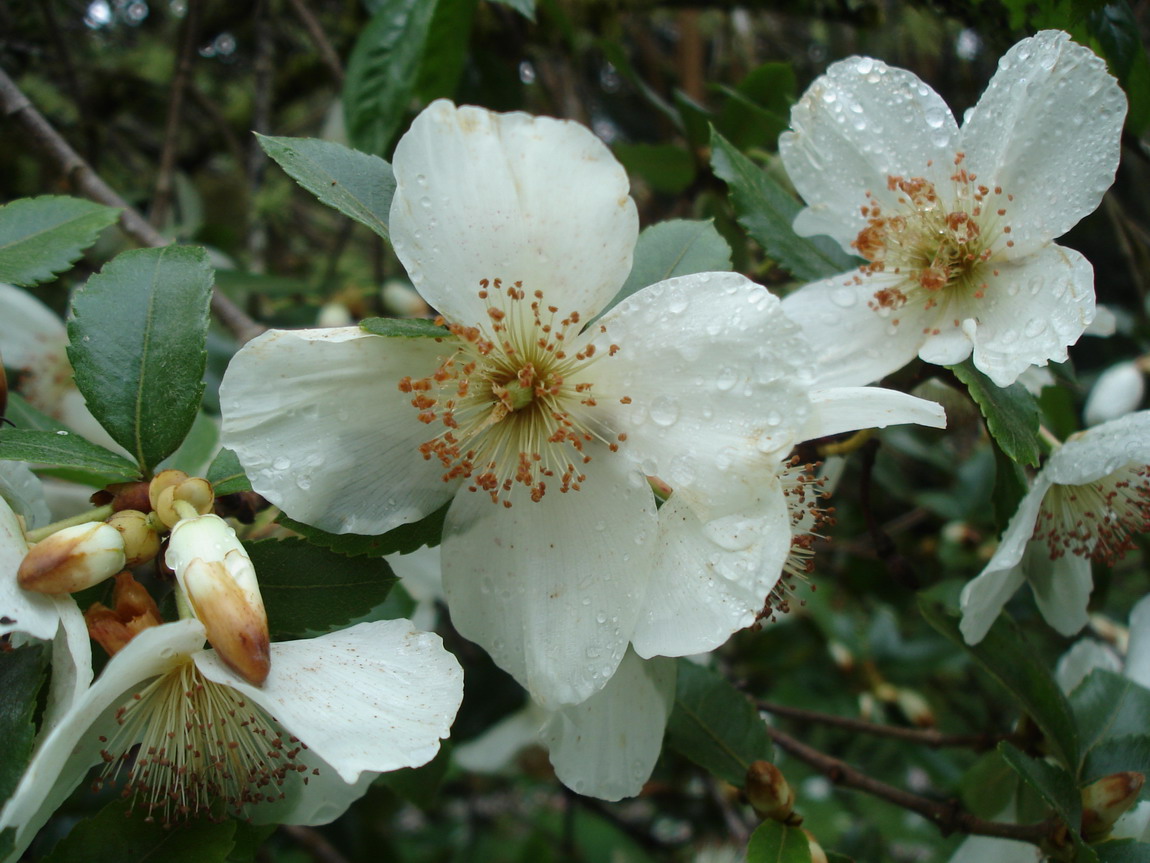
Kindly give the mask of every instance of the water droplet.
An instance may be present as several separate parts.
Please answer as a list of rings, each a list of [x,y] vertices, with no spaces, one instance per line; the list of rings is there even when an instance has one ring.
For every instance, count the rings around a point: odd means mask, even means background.
[[[737,381],[738,377],[736,370],[728,366],[724,366],[720,371],[718,378],[716,380],[716,387],[722,391],[728,391],[733,388]]]
[[[874,62],[872,58],[866,57],[860,57],[856,64],[856,71],[862,75],[866,75],[870,73],[874,66]]]
[[[592,646],[593,647],[586,647],[585,654],[588,659],[595,659],[599,658],[602,654],[602,650],[600,648]]]
[[[672,425],[678,420],[679,410],[677,403],[673,398],[664,395],[656,398],[652,401],[649,410],[651,419],[658,425],[667,427]]]
[[[432,205],[431,199],[427,196],[423,196],[420,200],[420,205],[426,209],[430,209]]]
[[[925,113],[925,120],[928,126],[934,129],[939,129],[944,125],[946,117],[946,112],[940,107],[936,106],[928,109]]]
[[[594,526],[594,530],[598,532],[604,531],[606,526],[604,521],[598,521]]]
[[[417,184],[422,187],[427,185],[427,179],[426,175],[422,174],[418,174],[415,179]]]
[[[272,467],[278,471],[283,471],[289,469],[291,465],[290,460],[283,456],[279,456],[273,462]]]
[[[596,622],[601,625],[606,623],[607,619],[607,615],[601,611],[596,616]]]
[[[311,481],[310,477],[301,475],[302,476],[297,477],[296,482],[297,487],[305,491],[309,490],[311,486]]]
[[[687,299],[681,296],[674,299],[668,304],[667,309],[671,314],[680,314],[686,310],[689,304]]]
[[[1027,337],[1034,338],[1040,335],[1046,330],[1047,326],[1045,321],[1038,318],[1034,318],[1027,322],[1023,331]]]
[[[842,308],[849,308],[855,305],[857,298],[855,292],[849,288],[842,287],[835,290],[832,294],[832,299],[835,304]]]
[[[56,433],[59,436],[66,436],[70,433],[66,430],[57,430]]]

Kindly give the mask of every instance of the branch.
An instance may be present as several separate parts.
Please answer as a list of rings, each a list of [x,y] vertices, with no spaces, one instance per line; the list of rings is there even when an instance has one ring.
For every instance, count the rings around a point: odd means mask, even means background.
[[[289,0],[289,4],[303,25],[323,61],[328,67],[335,81],[342,87],[345,80],[345,74],[338,55],[328,39],[318,21],[302,0]]]
[[[200,0],[189,0],[183,26],[183,32],[174,74],[161,154],[150,215],[150,223],[157,228],[164,226],[173,192],[173,176],[175,169],[178,140],[186,92],[191,75],[198,37]]]
[[[120,226],[125,233],[143,246],[158,247],[168,246],[171,242],[154,228],[98,175],[93,169],[62,137],[1,68],[0,70],[0,110],[19,124],[33,141],[38,151],[55,164],[75,191],[95,202],[121,209]],[[211,308],[216,317],[242,344],[265,330],[216,288],[212,293]]]
[[[936,825],[944,836],[954,832],[1020,841],[1038,845],[1050,841],[1056,841],[1063,825],[1057,818],[1030,824],[1014,824],[984,820],[965,811],[954,801],[937,801],[895,787],[866,775],[842,761],[813,748],[768,725],[766,730],[780,748],[819,771],[835,784],[861,791],[917,813]]]
[[[843,717],[774,703],[756,699],[756,707],[761,710],[776,715],[807,722],[813,722],[853,731],[912,742],[933,748],[954,747],[972,748],[977,751],[986,751],[1010,736],[991,734],[946,734],[934,729],[907,728],[877,723],[855,718]]]

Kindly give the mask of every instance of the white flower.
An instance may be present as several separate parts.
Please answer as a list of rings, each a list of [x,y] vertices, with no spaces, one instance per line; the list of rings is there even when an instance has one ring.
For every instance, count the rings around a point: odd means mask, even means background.
[[[225,445],[235,449],[256,490],[297,519],[334,532],[380,533],[427,515],[450,500],[442,549],[445,591],[456,628],[483,647],[548,709],[582,701],[607,684],[631,642],[641,656],[695,653],[716,646],[750,621],[776,579],[789,536],[781,490],[761,481],[760,463],[780,460],[801,437],[904,420],[941,424],[940,409],[898,393],[854,391],[810,395],[813,360],[800,334],[768,292],[735,273],[708,273],[672,279],[633,294],[588,327],[628,277],[638,220],[624,171],[594,134],[576,124],[520,114],[500,115],[439,100],[421,114],[397,146],[390,236],[415,286],[449,323],[441,338],[381,338],[355,329],[272,331],[248,344],[233,360],[221,388]],[[706,549],[706,572],[680,571],[681,545]],[[675,492],[659,514],[647,477],[658,477]]]
[[[1044,618],[1063,635],[1075,634],[1087,621],[1086,609],[1092,587],[1091,560],[1113,562],[1130,547],[1129,534],[1150,529],[1150,412],[1141,411],[1076,434],[1052,454],[1036,478],[1003,535],[997,550],[981,574],[965,586],[960,600],[963,614],[961,628],[967,643],[976,643],[984,637],[1005,603],[1025,579],[1029,583]]]
[[[794,221],[800,235],[826,234],[867,261],[858,271],[820,280],[788,296],[783,308],[806,329],[829,368],[857,384],[879,379],[915,358],[948,366],[973,355],[974,364],[1000,386],[1011,384],[1027,367],[1061,360],[1096,315],[1092,267],[1080,253],[1052,243],[1096,207],[1114,179],[1127,100],[1102,60],[1060,31],[1043,31],[1018,43],[1006,54],[978,105],[967,113],[961,130],[942,98],[911,73],[862,56],[834,63],[791,109],[792,130],[780,137],[780,154],[793,183],[808,205]]]
[[[1083,416],[1086,424],[1091,426],[1120,417],[1135,410],[1141,404],[1145,391],[1143,364],[1139,361],[1128,361],[1115,364],[1099,375],[1091,389],[1083,410]]]

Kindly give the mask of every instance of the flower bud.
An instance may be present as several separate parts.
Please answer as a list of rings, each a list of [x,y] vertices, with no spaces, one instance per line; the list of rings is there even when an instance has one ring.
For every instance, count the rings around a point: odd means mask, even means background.
[[[425,317],[431,314],[432,310],[418,293],[408,283],[398,280],[389,280],[382,285],[381,292],[381,299],[384,306],[389,312],[401,317]]]
[[[266,616],[254,569],[246,552],[231,528],[217,516],[209,514],[180,520],[172,530],[165,561],[173,571],[196,617],[205,627],[207,638],[224,662],[241,677],[258,686],[264,681],[270,669],[270,640]]]
[[[896,702],[903,715],[914,725],[921,728],[930,728],[936,725],[935,717],[931,708],[923,696],[916,691],[900,687],[897,691]]]
[[[118,530],[123,537],[126,560],[125,566],[132,567],[154,558],[159,551],[160,537],[148,515],[138,510],[126,509],[115,513],[107,519],[107,523]]]
[[[1144,395],[1144,382],[1143,373],[1136,361],[1117,363],[1104,371],[1096,380],[1087,398],[1084,410],[1084,420],[1089,427],[1118,418],[1136,410],[1141,403]]]
[[[1144,774],[1136,772],[1126,771],[1107,776],[1083,788],[1081,792],[1083,806],[1081,832],[1085,841],[1092,842],[1105,838],[1110,832],[1114,824],[1137,800],[1144,783]]]
[[[214,503],[214,494],[211,484],[204,478],[186,478],[177,484],[166,485],[157,496],[154,506],[157,517],[166,527],[173,528],[186,515],[186,511],[175,504],[178,500],[190,505],[195,512],[201,515],[210,512]]]
[[[776,820],[796,825],[802,821],[793,811],[795,796],[778,767],[769,762],[760,760],[752,763],[747,770],[745,788],[747,800],[761,818]]]
[[[160,625],[163,621],[156,603],[146,589],[128,572],[123,572],[116,576],[116,583],[113,595],[113,608],[109,609],[100,603],[94,603],[84,614],[90,637],[104,648],[110,656],[122,649],[137,633],[147,628]]]
[[[153,511],[158,509],[160,495],[166,487],[178,485],[189,478],[185,472],[173,469],[168,469],[156,474],[149,483],[148,491],[150,506]]]
[[[63,594],[85,589],[101,582],[121,571],[125,563],[124,541],[119,531],[104,522],[90,522],[60,530],[33,546],[20,564],[17,574],[18,583],[25,589],[50,594]]]

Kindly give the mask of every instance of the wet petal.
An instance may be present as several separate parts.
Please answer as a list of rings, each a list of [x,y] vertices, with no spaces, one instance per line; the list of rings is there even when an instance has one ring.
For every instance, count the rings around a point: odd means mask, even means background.
[[[1047,623],[1062,635],[1069,636],[1076,634],[1088,623],[1087,609],[1093,585],[1090,560],[1073,554],[1068,554],[1052,560],[1043,544],[1035,542],[1032,558],[1026,567],[1026,575],[1039,609]]]
[[[223,416],[222,445],[235,450],[254,488],[293,518],[335,533],[378,534],[431,513],[448,499],[456,487],[444,483],[438,462],[423,460],[417,446],[434,435],[418,419],[409,397],[397,388],[402,377],[428,375],[437,367],[437,357],[451,348],[433,339],[379,337],[352,328],[269,332],[246,345],[232,360],[219,391]]]
[[[393,246],[420,293],[449,320],[470,326],[487,320],[485,307],[477,295],[480,279],[502,279],[506,284],[521,281],[529,293],[540,288],[563,314],[577,310],[588,320],[614,296],[629,274],[639,223],[626,174],[607,148],[588,128],[574,123],[520,113],[500,114],[439,100],[423,111],[397,145],[393,164],[397,185],[389,222]]]
[[[1125,675],[1139,685],[1150,688],[1150,595],[1137,602],[1129,615],[1129,638],[1125,662]]]
[[[1055,672],[1056,680],[1064,693],[1069,694],[1095,669],[1104,669],[1118,673],[1122,670],[1122,662],[1112,649],[1102,643],[1091,638],[1083,638],[1078,641],[1065,653],[1059,658]]]
[[[962,145],[967,155],[966,167],[986,186],[999,186],[1014,199],[1007,204],[1004,221],[1012,227],[1013,257],[1029,254],[1050,240],[1059,237],[1096,208],[1113,181],[1120,154],[1120,136],[1126,112],[1126,98],[1101,59],[1088,49],[1073,42],[1065,32],[1047,30],[1017,43],[1001,58],[998,70],[974,109],[969,112],[962,131]]]
[[[56,636],[62,610],[69,602],[74,609],[75,603],[67,596],[57,598],[24,590],[17,584],[16,575],[20,563],[27,553],[28,547],[19,523],[7,501],[0,497],[0,636],[13,632],[20,632],[41,640],[51,640]]]
[[[1091,428],[1072,437],[1053,453],[1043,470],[1043,474],[1049,481],[1061,484],[1076,485],[1095,481],[1131,463],[1139,465],[1150,464],[1150,411],[1139,411]]]
[[[940,404],[899,392],[876,387],[831,387],[811,391],[812,412],[800,435],[802,441],[868,428],[884,428],[890,425],[911,423],[933,428],[946,428],[946,415]]]

